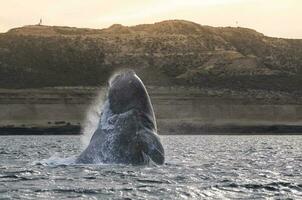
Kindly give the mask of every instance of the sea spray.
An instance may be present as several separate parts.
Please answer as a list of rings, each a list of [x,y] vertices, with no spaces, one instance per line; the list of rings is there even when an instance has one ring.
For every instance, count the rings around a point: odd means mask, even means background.
[[[49,158],[38,161],[35,161],[31,164],[33,165],[37,165],[50,166],[54,167],[59,166],[64,166],[71,165],[75,164],[76,157],[75,156],[67,157],[63,157],[65,158],[60,157],[60,153],[55,152],[50,158]]]
[[[103,107],[103,103],[104,104],[107,91],[107,87],[103,87],[99,89],[99,93],[96,96],[96,97],[90,105],[87,110],[85,120],[83,123],[81,133],[82,131],[81,142],[81,148],[84,149],[87,147],[90,142],[90,140],[92,136],[96,130],[98,126],[101,115],[101,111]],[[110,87],[112,81],[118,74],[119,76],[119,72],[126,70],[125,69],[123,70],[118,70],[113,73],[112,74],[108,82]]]
[[[88,145],[93,134],[97,128],[100,118],[101,113],[101,109],[103,105],[104,99],[106,95],[106,88],[101,88],[99,91],[99,92],[96,97],[90,105],[88,109],[87,110],[86,117],[82,127],[82,133],[83,133],[81,137],[81,148],[84,149]]]

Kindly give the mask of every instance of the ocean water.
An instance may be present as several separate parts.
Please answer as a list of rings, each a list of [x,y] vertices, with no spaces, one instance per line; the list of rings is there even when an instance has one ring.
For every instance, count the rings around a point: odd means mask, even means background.
[[[302,136],[160,136],[166,151],[166,163],[162,166],[136,166],[114,165],[73,165],[69,164],[70,157],[77,155],[81,152],[81,136],[0,136],[0,199],[302,199]]]

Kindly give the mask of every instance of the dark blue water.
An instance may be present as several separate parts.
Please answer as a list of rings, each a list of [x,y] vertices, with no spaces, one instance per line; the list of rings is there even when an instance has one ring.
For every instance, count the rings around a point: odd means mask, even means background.
[[[117,165],[68,165],[68,160],[63,160],[59,157],[69,157],[79,154],[81,150],[80,136],[0,136],[0,199],[119,199],[123,198],[138,199],[262,199],[270,198],[279,199],[302,199],[302,136],[165,136],[161,137],[166,150],[166,164],[162,166],[146,166],[142,167]]]

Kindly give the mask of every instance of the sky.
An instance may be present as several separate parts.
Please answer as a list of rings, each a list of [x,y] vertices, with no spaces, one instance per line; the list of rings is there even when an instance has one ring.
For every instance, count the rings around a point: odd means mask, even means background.
[[[41,18],[44,25],[72,26],[76,27],[97,28],[106,28],[113,24],[120,24],[128,26],[139,24],[152,23],[172,19],[182,19],[192,21],[203,25],[218,26],[237,26],[251,28],[256,30],[269,36],[288,38],[297,38],[302,39],[302,0],[109,0],[8,0],[0,0],[0,32],[5,32],[9,29],[26,25],[37,24]]]

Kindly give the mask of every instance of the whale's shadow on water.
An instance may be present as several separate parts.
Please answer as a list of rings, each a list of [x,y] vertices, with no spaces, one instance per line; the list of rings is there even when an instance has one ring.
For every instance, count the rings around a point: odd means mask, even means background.
[[[69,158],[60,158],[56,155],[48,159],[37,162],[37,164],[50,165],[69,165],[74,164],[78,165],[89,164],[100,164],[145,165],[164,164],[164,149],[157,134],[157,129],[156,120],[150,98],[144,85],[140,78],[131,70],[126,70],[115,74],[110,78],[109,83],[108,91],[99,116],[97,128],[91,138],[89,145],[80,155]]]

